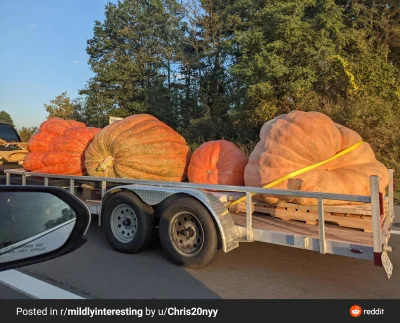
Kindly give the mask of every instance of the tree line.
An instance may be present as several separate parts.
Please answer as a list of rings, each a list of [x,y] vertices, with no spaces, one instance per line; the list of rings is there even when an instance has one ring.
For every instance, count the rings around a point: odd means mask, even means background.
[[[95,21],[93,37],[87,41],[88,62],[94,75],[79,92],[80,96],[71,100],[65,92],[45,106],[50,116],[56,115],[81,121],[91,126],[104,127],[110,115],[123,117],[138,113],[150,113],[180,132],[194,149],[204,141],[223,138],[234,142],[247,152],[252,150],[257,141],[260,128],[266,121],[291,110],[320,111],[330,116],[333,120],[358,132],[373,148],[378,158],[388,166],[398,168],[400,151],[400,1],[357,0],[144,0],[127,0],[105,5],[105,21]]]

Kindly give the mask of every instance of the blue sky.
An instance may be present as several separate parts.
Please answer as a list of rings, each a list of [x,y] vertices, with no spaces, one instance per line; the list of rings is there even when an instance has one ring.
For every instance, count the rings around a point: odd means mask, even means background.
[[[87,63],[88,59],[86,52],[86,41],[93,36],[93,28],[95,19],[103,22],[106,0],[0,0],[0,111],[5,110],[10,114],[18,128],[25,126],[39,126],[45,119],[47,114],[43,105],[66,90],[71,98],[76,97],[79,89],[83,88],[87,80],[93,75]]]

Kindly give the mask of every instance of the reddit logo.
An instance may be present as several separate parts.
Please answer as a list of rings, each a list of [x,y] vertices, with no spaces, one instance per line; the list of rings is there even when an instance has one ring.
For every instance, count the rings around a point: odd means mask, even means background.
[[[350,309],[350,315],[354,317],[359,317],[362,313],[362,311],[361,307],[357,305],[353,305]]]

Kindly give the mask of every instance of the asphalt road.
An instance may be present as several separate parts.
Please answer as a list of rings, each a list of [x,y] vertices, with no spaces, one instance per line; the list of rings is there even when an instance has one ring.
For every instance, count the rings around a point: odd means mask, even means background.
[[[388,280],[383,268],[373,266],[372,262],[331,255],[324,255],[314,252],[260,243],[243,244],[237,249],[227,254],[221,253],[213,264],[201,270],[186,270],[170,263],[165,258],[158,243],[150,250],[134,255],[129,255],[118,253],[111,249],[105,239],[100,228],[93,224],[89,232],[88,243],[73,253],[54,260],[24,268],[21,271],[84,297],[93,298],[151,299],[208,298],[400,298],[400,273],[395,270],[392,278]],[[396,248],[390,255],[394,268],[400,268],[400,236],[393,236],[392,246]]]
[[[0,299],[29,299],[31,298],[27,296],[22,293],[19,292],[2,284],[0,284]]]
[[[400,235],[393,235],[391,240],[394,250],[390,255],[394,268],[394,275],[388,280],[383,268],[375,267],[372,262],[331,255],[322,255],[315,252],[261,243],[244,243],[238,248],[227,254],[221,252],[215,262],[202,270],[188,270],[171,264],[165,257],[158,243],[148,250],[135,255],[116,253],[108,244],[101,229],[93,223],[88,233],[88,241],[84,246],[72,253],[53,260],[20,269],[25,273],[84,297],[89,298],[151,299],[220,298],[375,298],[400,298],[400,271],[395,270],[400,268]]]

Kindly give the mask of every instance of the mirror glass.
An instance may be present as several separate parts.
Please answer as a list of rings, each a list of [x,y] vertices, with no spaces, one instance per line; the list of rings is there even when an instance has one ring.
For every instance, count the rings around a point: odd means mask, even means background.
[[[30,257],[50,252],[58,249],[65,243],[71,234],[76,221],[76,216],[74,210],[66,203],[58,197],[48,192],[29,192],[0,192],[0,263],[12,261]]]

